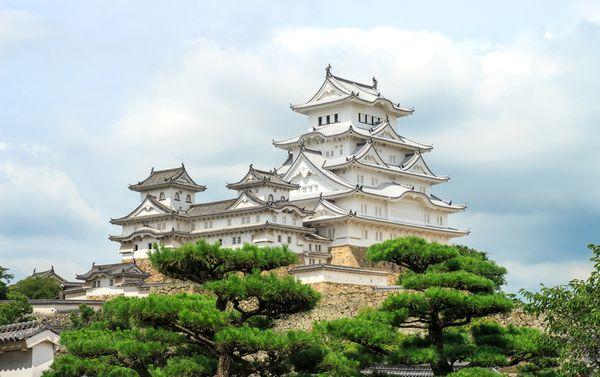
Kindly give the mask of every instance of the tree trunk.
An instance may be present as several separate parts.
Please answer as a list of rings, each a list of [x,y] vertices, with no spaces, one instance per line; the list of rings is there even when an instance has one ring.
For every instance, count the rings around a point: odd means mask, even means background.
[[[439,361],[430,363],[430,365],[435,376],[445,376],[453,371],[453,367],[448,361],[444,354],[443,328],[439,322],[439,318],[437,316],[433,316],[431,322],[428,327],[428,336],[431,343],[435,346],[439,356]]]
[[[226,354],[221,354],[218,359],[217,372],[216,377],[229,377],[230,361],[230,356]]]

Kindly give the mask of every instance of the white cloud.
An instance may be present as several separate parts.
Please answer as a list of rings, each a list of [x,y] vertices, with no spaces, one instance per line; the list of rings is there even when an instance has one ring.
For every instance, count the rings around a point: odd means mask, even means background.
[[[144,162],[167,155],[187,160],[192,156],[225,155],[253,148],[268,148],[265,143],[273,138],[303,131],[274,123],[283,118],[286,104],[308,98],[318,88],[320,75],[325,64],[331,61],[337,74],[365,80],[376,74],[386,95],[407,105],[416,104],[417,111],[414,117],[431,117],[437,111],[449,111],[446,125],[431,125],[431,131],[417,130],[424,141],[444,146],[438,152],[442,158],[455,163],[479,166],[515,164],[526,158],[530,164],[543,164],[559,148],[563,151],[576,149],[584,136],[578,126],[580,106],[556,79],[569,74],[560,58],[547,49],[547,40],[520,39],[509,45],[493,45],[485,41],[455,41],[437,32],[408,31],[390,27],[378,27],[368,30],[349,28],[324,29],[306,28],[281,30],[261,45],[250,48],[221,45],[204,40],[192,43],[180,66],[160,76],[126,106],[123,114],[106,135],[93,135],[88,139],[97,151],[111,150],[118,157],[125,155]],[[447,109],[424,108],[434,97],[449,104]],[[404,132],[413,120],[401,120],[400,129]]]
[[[575,4],[577,4],[577,8],[582,19],[588,22],[593,24],[600,25],[600,2],[593,0],[585,0],[583,1],[579,1]]]
[[[0,141],[0,152],[3,152],[8,150],[9,149],[9,145],[5,142]]]
[[[509,272],[507,277],[508,285],[508,291],[515,293],[522,288],[531,291],[539,289],[540,285],[553,286],[560,284],[564,284],[574,279],[587,279],[592,271],[593,267],[591,263],[577,262],[545,262],[529,264],[520,262],[513,260],[508,261],[500,261],[500,264],[507,268]]]
[[[0,9],[0,48],[21,42],[22,41],[38,38],[46,34],[47,30],[40,18],[32,13],[18,10],[4,9]]]
[[[5,232],[35,235],[36,233],[50,230],[59,234],[71,234],[75,231],[86,231],[104,225],[105,221],[97,210],[89,206],[82,198],[76,186],[66,173],[57,169],[40,166],[31,166],[18,163],[5,161],[0,163],[0,215],[3,225],[0,234]]]

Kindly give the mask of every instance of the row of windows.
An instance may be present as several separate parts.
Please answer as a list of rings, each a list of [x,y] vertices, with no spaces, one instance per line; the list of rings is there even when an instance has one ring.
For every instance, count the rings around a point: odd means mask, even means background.
[[[269,202],[273,202],[274,200],[274,196],[273,194],[269,194],[268,199]],[[282,195],[280,198],[280,200],[284,201],[288,199],[286,197]]]
[[[316,184],[313,185],[305,186],[302,187],[302,193],[306,193],[308,192],[312,193],[314,190],[314,192],[318,192],[318,185]]]
[[[318,264],[322,264],[321,259],[309,258],[308,263],[310,265]]]
[[[318,117],[318,125],[324,125],[328,124],[335,123],[339,122],[339,114],[335,114],[323,116]]]
[[[335,150],[337,150],[337,154],[340,156],[344,155],[343,144],[336,144],[334,147]],[[325,151],[325,157],[334,157],[336,154],[333,149],[328,151]]]
[[[161,201],[166,199],[166,196],[164,192],[160,192],[159,196],[159,200],[161,200]],[[192,203],[192,199],[190,194],[187,194],[186,197],[186,202],[188,203]],[[180,195],[177,191],[174,196],[174,200],[176,201],[180,201]]]
[[[443,216],[438,216],[440,215],[436,216],[436,225],[439,226],[443,226]],[[430,224],[431,223],[431,219],[430,214],[425,214],[424,216],[424,220],[426,224]]]
[[[241,219],[241,224],[248,224],[252,223],[252,216],[242,216]],[[215,223],[211,220],[209,221],[205,221],[203,224],[204,229],[212,229]],[[288,216],[282,215],[281,218],[281,224],[288,224]],[[275,223],[278,221],[278,216],[274,213],[271,217],[271,221]],[[258,223],[262,220],[260,215],[256,215],[254,218],[255,222]],[[291,218],[292,225],[297,225],[297,219],[294,217]],[[227,222],[227,226],[232,226],[232,219],[228,217]],[[193,232],[196,228],[196,224],[192,222],[191,229]]]
[[[93,288],[97,288],[101,286],[101,282],[100,280],[96,280],[92,282],[92,286]],[[114,281],[113,279],[109,279],[109,286],[114,286]]]
[[[384,233],[376,229],[375,234],[375,240],[378,241],[383,241],[384,239],[383,234]],[[370,239],[369,238],[369,232],[366,228],[362,230],[362,238],[366,240]],[[389,235],[389,239],[392,239],[397,238],[397,235],[393,233],[392,233]]]
[[[277,242],[281,243],[283,238],[281,234],[278,234],[277,237]],[[287,236],[286,239],[287,243],[290,244],[292,243],[292,238],[291,236]]]
[[[372,125],[376,125],[382,122],[382,118],[369,115],[361,113],[359,113],[359,122],[362,123]]]
[[[322,245],[320,244],[314,244],[314,251],[319,252],[323,251],[322,250]],[[313,251],[313,244],[309,243],[308,246],[309,251]]]
[[[148,250],[152,250],[153,248],[153,244],[148,242],[147,247]],[[133,249],[134,247],[134,251],[138,251],[139,250],[139,246],[138,244],[134,244]]]

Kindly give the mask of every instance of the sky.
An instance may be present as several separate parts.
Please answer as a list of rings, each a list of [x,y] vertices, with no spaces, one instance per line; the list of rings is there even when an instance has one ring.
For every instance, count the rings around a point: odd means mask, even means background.
[[[139,203],[139,195],[126,187],[146,177],[151,168],[168,168],[184,163],[196,181],[209,187],[196,198],[205,202],[233,197],[224,186],[241,178],[251,163],[260,168],[272,168],[282,163],[287,154],[273,147],[270,142],[306,131],[306,119],[290,110],[288,104],[306,102],[322,83],[325,66],[330,63],[334,74],[364,82],[376,75],[382,94],[416,111],[398,123],[399,134],[435,146],[426,159],[435,173],[452,177],[449,183],[434,187],[434,194],[469,206],[467,211],[451,218],[452,226],[470,229],[470,236],[455,241],[483,250],[509,270],[507,292],[563,283],[589,275],[591,265],[586,245],[600,242],[600,153],[600,2],[586,1],[388,1],[355,2],[191,1],[164,2],[148,1],[0,1],[0,265],[10,268],[16,279],[53,265],[58,273],[70,279],[97,263],[118,262],[118,245],[107,240],[121,230],[107,221],[129,213]]]

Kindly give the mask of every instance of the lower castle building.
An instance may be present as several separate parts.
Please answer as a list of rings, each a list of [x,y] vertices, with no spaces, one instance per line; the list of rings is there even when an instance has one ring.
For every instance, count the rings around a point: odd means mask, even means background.
[[[308,129],[294,137],[273,141],[273,145],[288,152],[283,162],[272,169],[257,169],[252,165],[239,181],[227,185],[234,193],[231,199],[213,202],[202,202],[200,195],[207,187],[194,181],[184,166],[163,170],[152,169],[148,177],[128,187],[140,194],[140,204],[127,215],[109,220],[112,224],[121,226],[121,232],[109,237],[118,244],[123,264],[144,260],[155,244],[173,247],[202,239],[235,248],[247,243],[263,246],[286,246],[297,254],[302,264],[289,271],[303,281],[366,285],[387,285],[387,273],[370,269],[364,258],[364,250],[372,244],[397,237],[411,235],[442,243],[469,234],[467,230],[453,228],[449,224],[449,215],[466,209],[466,205],[457,205],[434,194],[436,185],[448,182],[448,177],[435,174],[426,163],[426,155],[432,151],[432,146],[408,139],[397,132],[399,120],[412,114],[414,110],[400,105],[381,95],[375,77],[370,85],[332,75],[328,65],[324,81],[311,99],[302,104],[290,106],[294,111],[307,117]],[[96,269],[77,277],[85,281],[84,290],[98,290],[114,276],[112,288],[128,279],[105,272],[113,269],[109,267]],[[102,276],[99,286],[90,285],[91,276]],[[144,292],[142,283],[136,285],[140,295]],[[121,294],[126,294],[125,284]]]

